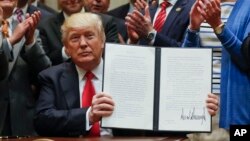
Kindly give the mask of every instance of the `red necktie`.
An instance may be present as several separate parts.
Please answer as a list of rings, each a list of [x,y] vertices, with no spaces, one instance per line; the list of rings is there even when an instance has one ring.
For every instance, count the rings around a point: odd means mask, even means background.
[[[3,20],[2,23],[2,33],[4,38],[8,38],[9,36],[9,30],[8,32],[9,28],[9,22],[7,20]]]
[[[170,3],[166,1],[165,1],[161,3],[161,9],[157,16],[155,21],[154,28],[157,32],[160,32],[161,31],[166,19],[166,14],[167,16],[166,9],[169,5],[170,7]]]
[[[95,94],[95,90],[93,84],[91,80],[94,78],[94,74],[91,72],[87,72],[85,75],[86,81],[83,92],[82,93],[82,107],[90,107],[92,102],[92,99]],[[100,129],[99,122],[97,122],[93,124],[91,130],[90,128],[89,136],[100,136]]]

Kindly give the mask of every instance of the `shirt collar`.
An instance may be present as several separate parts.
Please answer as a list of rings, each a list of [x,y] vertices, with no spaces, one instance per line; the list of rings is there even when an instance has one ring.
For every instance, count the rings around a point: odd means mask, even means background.
[[[131,13],[134,9],[134,7],[132,3],[129,3],[129,11],[127,12]]]
[[[168,0],[169,3],[173,6],[176,4],[177,0]],[[159,0],[158,2],[158,6],[159,5],[165,0]]]
[[[100,80],[102,80],[103,66],[103,61],[102,58],[99,64],[96,68],[91,71],[95,76],[94,78]],[[86,73],[86,71],[82,69],[76,65],[75,64],[78,75],[79,80],[83,80],[84,77]]]
[[[24,17],[27,13],[28,7],[28,3],[23,7],[20,9],[22,10]],[[17,8],[17,7],[13,10],[13,14],[15,14],[15,12]]]

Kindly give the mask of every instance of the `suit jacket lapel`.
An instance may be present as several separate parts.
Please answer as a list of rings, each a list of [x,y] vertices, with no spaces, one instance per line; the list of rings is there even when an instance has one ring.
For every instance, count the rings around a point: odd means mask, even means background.
[[[152,23],[153,23],[154,17],[157,10],[157,6],[153,6],[151,5],[149,9],[150,10],[151,22]]]
[[[177,19],[176,17],[182,12],[184,8],[187,3],[187,0],[178,0],[177,2],[168,14],[167,17],[166,21],[167,19],[167,21],[164,23],[163,28],[161,32],[164,33],[166,33],[167,32],[170,27],[171,29],[171,25],[173,25],[173,22]]]
[[[8,74],[10,75],[11,72],[13,68],[20,53],[20,52],[23,47],[25,42],[25,38],[24,37],[20,40],[22,41],[20,41],[13,46],[13,62],[12,60],[9,64],[9,70]],[[16,27],[18,23],[19,22],[13,19],[12,24],[12,32],[13,34],[14,30]]]
[[[129,2],[128,5],[127,3],[122,11],[121,16],[122,20],[123,18],[124,20],[127,15],[129,11],[130,6]]]
[[[78,75],[74,64],[72,63],[65,63],[65,70],[60,80],[60,84],[62,89],[62,92],[65,97],[65,99],[67,103],[68,108],[78,108],[80,107],[80,103],[79,98],[80,100],[79,88],[79,84]]]

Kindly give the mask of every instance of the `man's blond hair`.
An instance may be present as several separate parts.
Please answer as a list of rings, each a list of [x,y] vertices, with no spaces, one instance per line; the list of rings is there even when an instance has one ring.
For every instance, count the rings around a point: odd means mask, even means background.
[[[65,42],[67,38],[69,32],[72,28],[87,27],[85,28],[93,27],[97,30],[99,35],[104,43],[105,41],[105,35],[103,26],[102,22],[100,18],[97,14],[85,12],[86,13],[79,13],[73,14],[68,18],[66,19],[64,23],[61,27],[62,37],[62,41]]]

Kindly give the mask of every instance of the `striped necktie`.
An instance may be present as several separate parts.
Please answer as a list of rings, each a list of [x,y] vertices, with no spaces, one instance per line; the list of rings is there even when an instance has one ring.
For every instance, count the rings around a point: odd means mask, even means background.
[[[20,24],[23,20],[23,16],[22,18],[23,14],[23,12],[19,7],[17,10],[16,8],[15,14],[17,15],[17,19],[19,22]]]
[[[169,2],[165,1],[163,2],[162,2],[160,6],[161,6],[160,12],[158,14],[155,21],[154,25],[154,29],[158,32],[159,32],[161,31],[166,19],[167,14],[166,9],[167,7],[171,5]]]

